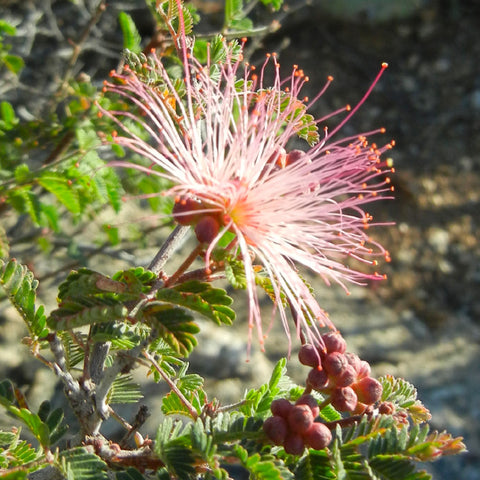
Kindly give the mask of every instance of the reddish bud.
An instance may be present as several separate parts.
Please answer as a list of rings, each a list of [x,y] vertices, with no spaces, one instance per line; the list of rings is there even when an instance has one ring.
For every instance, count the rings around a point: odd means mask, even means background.
[[[357,369],[357,378],[360,379],[365,377],[369,377],[371,373],[371,368],[368,362],[361,360],[360,359],[359,365]]]
[[[277,415],[282,417],[286,419],[288,416],[293,406],[288,400],[281,398],[273,401],[272,400],[271,407],[270,407],[273,415]]]
[[[311,408],[307,405],[301,404],[293,406],[288,416],[288,424],[291,430],[296,433],[303,434],[313,423],[314,419],[313,414]]]
[[[195,233],[199,242],[202,243],[211,243],[217,235],[219,233],[220,225],[217,219],[211,216],[205,216],[200,219],[195,228]]]
[[[338,411],[345,412],[351,412],[355,410],[357,403],[357,396],[354,391],[351,387],[344,387],[342,388],[337,388],[332,392],[331,399],[331,403]]]
[[[357,374],[354,368],[350,365],[346,365],[345,367],[339,375],[335,377],[334,381],[336,386],[341,387],[351,386],[355,381],[357,377]]]
[[[328,376],[325,370],[318,370],[317,368],[313,368],[309,373],[306,381],[308,386],[315,390],[320,390],[326,386],[328,382]]]
[[[196,212],[204,208],[200,201],[192,198],[183,198],[176,199],[172,211],[172,216],[176,222],[183,226],[195,224],[199,220],[200,214]]]
[[[281,417],[275,415],[266,419],[263,425],[263,429],[268,438],[276,445],[282,445],[287,435],[288,431],[288,427],[285,419]]]
[[[345,339],[341,335],[340,333],[336,332],[330,332],[322,335],[322,339],[324,343],[327,353],[337,352],[341,353],[345,353],[347,346]]]
[[[325,357],[323,365],[329,376],[335,377],[341,374],[348,365],[347,359],[344,354],[337,352],[332,352]]]
[[[296,405],[306,405],[311,409],[313,417],[316,418],[319,414],[319,406],[317,401],[312,395],[306,394],[307,395],[303,395],[296,401]]]
[[[286,156],[286,162],[285,160],[286,165],[289,165],[294,163],[301,159],[308,160],[309,158],[307,154],[303,151],[299,150],[296,149],[289,152]]]
[[[309,344],[304,344],[300,349],[298,355],[299,361],[304,365],[312,367],[318,367],[320,364],[320,355],[317,349],[313,345]]]
[[[330,430],[322,423],[315,422],[303,435],[303,438],[306,445],[312,448],[317,450],[321,450],[325,448],[329,445],[332,440],[332,434]]]
[[[359,401],[368,405],[371,405],[375,403],[380,400],[383,390],[382,386],[379,381],[371,377],[364,377],[354,384],[352,387],[356,393]]]
[[[395,405],[391,402],[385,401],[379,405],[378,410],[380,414],[388,415],[392,415],[395,413],[396,409]]]
[[[359,357],[355,353],[347,352],[346,351],[345,356],[349,364],[350,365],[354,368],[358,376],[358,371],[361,367],[361,361]]]
[[[305,448],[305,444],[303,438],[298,434],[296,435],[291,435],[287,436],[284,442],[283,446],[286,452],[286,453],[294,455],[299,455],[303,454]]]
[[[276,149],[274,153],[270,156],[267,162],[267,164],[271,163],[275,164],[281,168],[285,168],[286,164],[286,153],[285,148],[281,147],[277,149]]]

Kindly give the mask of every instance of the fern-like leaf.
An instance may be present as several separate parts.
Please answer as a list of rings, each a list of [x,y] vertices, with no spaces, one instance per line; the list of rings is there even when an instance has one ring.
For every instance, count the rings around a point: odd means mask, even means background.
[[[20,439],[20,428],[15,432],[8,432],[0,431],[0,471],[15,467],[24,465],[37,459],[41,456],[41,453],[33,448],[25,441]],[[2,474],[0,478],[4,478]]]
[[[44,307],[42,304],[37,308],[35,304],[36,294],[36,290],[38,286],[38,282],[34,277],[32,272],[25,266],[18,263],[15,259],[5,262],[0,259],[0,283],[8,295],[11,302],[23,318],[26,324],[31,336],[36,338],[45,337],[48,333],[46,326],[46,317],[44,313]]]
[[[163,461],[170,476],[173,474],[178,478],[182,480],[189,480],[195,478],[195,470],[194,466],[196,459],[191,449],[188,445],[189,433],[192,426],[183,427],[182,423],[178,421],[174,421],[168,416],[160,425],[157,432],[154,450],[158,457]]]
[[[308,455],[304,456],[297,465],[294,471],[296,480],[332,480],[337,478],[332,470],[330,456],[327,451],[323,450],[322,451],[310,450]]]
[[[112,305],[96,305],[89,308],[83,308],[83,309],[71,314],[64,314],[66,313],[63,309],[59,309],[52,312],[48,320],[48,324],[52,329],[59,330],[69,330],[83,326],[116,321],[125,321],[128,315],[128,310],[125,306],[117,304]]]
[[[122,375],[124,376],[117,377],[113,383],[107,395],[107,404],[118,404],[137,403],[143,396],[143,395],[138,384],[134,382],[131,375]]]
[[[42,421],[39,415],[32,412],[29,409],[16,406],[16,397],[21,398],[22,394],[14,386],[9,380],[0,381],[0,405],[3,405],[9,413],[23,422],[43,447],[48,447],[50,444],[50,433],[48,425]]]
[[[63,451],[60,455],[60,468],[63,474],[70,480],[109,480],[106,471],[106,464],[96,455],[87,451],[86,449],[82,447],[75,448]]]
[[[46,190],[53,194],[61,204],[62,204],[72,213],[76,215],[82,212],[78,193],[72,186],[72,182],[59,173],[51,171],[45,171],[37,180],[40,185]]]
[[[138,470],[132,467],[129,467],[123,471],[119,472],[116,473],[116,480],[147,480],[147,478],[142,475]]]
[[[147,305],[141,313],[141,320],[156,330],[159,336],[178,354],[182,356],[188,356],[197,344],[195,336],[200,330],[198,326],[190,315],[182,309],[176,308],[172,308],[164,304],[153,302]]]
[[[141,37],[131,16],[126,13],[122,11],[119,14],[119,21],[123,36],[123,47],[135,53],[139,53],[141,50]]]
[[[379,378],[383,388],[383,391],[381,400],[393,403],[397,409],[406,410],[414,423],[421,423],[430,420],[431,415],[428,409],[423,405],[421,401],[417,399],[417,390],[412,384],[403,379],[394,377],[387,374],[386,376]]]
[[[210,284],[197,281],[190,281],[171,288],[164,288],[159,290],[156,295],[157,299],[171,304],[181,306],[197,312],[214,321],[219,325],[224,324],[231,325],[235,318],[235,312],[229,307],[232,303],[232,299],[226,293],[223,289],[213,288]]]

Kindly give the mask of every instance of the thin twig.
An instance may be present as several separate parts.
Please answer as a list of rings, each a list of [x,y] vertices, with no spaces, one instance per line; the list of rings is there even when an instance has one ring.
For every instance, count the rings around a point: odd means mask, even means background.
[[[57,95],[63,92],[72,74],[75,65],[82,50],[84,44],[88,38],[93,27],[99,20],[101,16],[106,9],[106,0],[100,0],[92,16],[80,35],[79,39],[74,43],[73,41],[73,51],[67,66],[61,83],[57,91]]]
[[[184,240],[186,234],[190,228],[189,226],[185,226],[177,225],[160,249],[148,267],[148,269],[152,271],[158,275],[161,271],[168,260],[176,250],[176,249],[180,247]]]
[[[195,260],[203,249],[203,245],[199,244],[194,249],[180,266],[175,273],[170,276],[165,282],[165,286],[170,286],[175,284],[180,277],[184,274],[187,269]]]
[[[166,382],[169,386],[172,391],[177,394],[183,404],[185,405],[189,412],[191,417],[196,420],[199,416],[196,410],[193,406],[164,371],[160,366],[153,356],[149,354],[146,350],[143,350],[143,354],[151,363],[160,375]]]

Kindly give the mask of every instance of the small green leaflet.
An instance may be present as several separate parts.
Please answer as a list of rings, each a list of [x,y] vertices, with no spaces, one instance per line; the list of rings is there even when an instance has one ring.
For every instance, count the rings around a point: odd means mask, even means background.
[[[228,307],[234,302],[226,293],[223,289],[214,288],[209,284],[193,280],[171,288],[160,289],[156,295],[157,299],[171,304],[181,306],[197,312],[209,318],[219,325],[224,324],[231,325],[235,318],[235,311]]]

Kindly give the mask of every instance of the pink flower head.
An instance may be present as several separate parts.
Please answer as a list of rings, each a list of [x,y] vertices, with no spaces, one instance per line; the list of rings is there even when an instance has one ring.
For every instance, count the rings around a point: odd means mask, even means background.
[[[327,315],[320,307],[298,272],[296,265],[301,265],[320,275],[328,285],[332,280],[346,288],[346,282],[358,283],[385,278],[377,273],[364,273],[351,268],[344,263],[349,256],[375,266],[375,256],[388,257],[388,252],[379,244],[371,241],[366,230],[373,218],[363,210],[365,204],[378,199],[379,193],[391,190],[386,172],[393,170],[379,156],[393,144],[378,147],[368,142],[367,137],[382,130],[334,141],[329,140],[366,99],[385,68],[385,64],[360,103],[353,109],[347,107],[316,121],[306,113],[307,108],[323,94],[332,78],[312,102],[299,95],[308,78],[295,66],[290,77],[281,79],[277,57],[269,54],[258,74],[226,45],[227,57],[221,64],[202,66],[194,57],[184,35],[178,49],[183,60],[184,78],[180,90],[171,79],[160,59],[152,53],[150,66],[143,65],[161,80],[161,88],[127,67],[122,74],[112,73],[113,83],[106,82],[104,90],[119,94],[140,111],[102,111],[119,125],[124,134],[115,136],[115,142],[147,158],[149,166],[123,161],[111,162],[117,166],[130,167],[168,179],[175,185],[161,194],[175,198],[173,217],[180,223],[194,225],[198,239],[206,244],[205,262],[208,269],[213,250],[226,232],[232,232],[235,238],[230,247],[244,263],[249,306],[249,345],[255,325],[262,348],[264,340],[257,290],[258,269],[253,263],[262,265],[264,274],[271,280],[272,295],[289,339],[291,335],[286,313],[287,305],[294,316],[298,337],[321,346],[320,327],[334,328]],[[316,133],[316,125],[345,110],[350,112],[329,134],[325,128],[321,141]],[[125,118],[132,120],[148,131],[153,141],[148,144],[126,125]],[[306,151],[290,150],[289,141],[299,135],[312,143]],[[274,79],[272,88],[265,85],[264,74],[267,65],[273,65]]]

